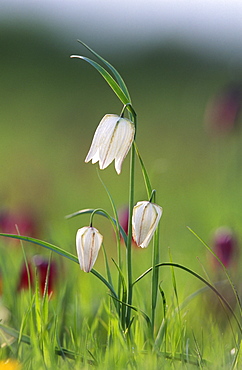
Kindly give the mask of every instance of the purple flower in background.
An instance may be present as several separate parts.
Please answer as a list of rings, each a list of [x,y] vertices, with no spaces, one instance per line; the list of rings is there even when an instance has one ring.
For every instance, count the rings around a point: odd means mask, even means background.
[[[206,109],[205,116],[205,124],[208,130],[213,133],[227,133],[233,131],[236,127],[241,110],[242,104],[242,85],[237,83],[231,83],[225,87],[215,96],[209,101]]]
[[[237,259],[238,255],[238,242],[236,237],[233,231],[228,227],[220,227],[215,231],[213,239],[213,250],[214,252],[224,265],[227,269],[228,268],[232,267],[235,263]],[[219,263],[215,258],[214,263],[217,267],[219,267]]]
[[[232,278],[234,286],[240,297],[241,293],[241,277],[238,272],[239,248],[238,240],[236,235],[232,229],[226,226],[222,226],[215,230],[212,241],[212,250],[228,270],[229,268],[229,274]],[[216,294],[212,290],[208,289],[203,296],[202,308],[204,307],[206,315],[211,315],[215,324],[219,325],[220,329],[224,331],[227,326],[230,322],[229,319],[231,312],[225,309],[224,305]],[[213,283],[215,287],[228,303],[233,310],[235,310],[238,303],[230,282],[226,277],[221,265],[215,257],[209,254],[210,261],[213,272]]]

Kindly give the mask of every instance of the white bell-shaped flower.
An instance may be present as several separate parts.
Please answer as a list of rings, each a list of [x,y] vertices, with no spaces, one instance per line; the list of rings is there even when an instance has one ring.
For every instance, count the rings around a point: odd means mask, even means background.
[[[148,201],[141,201],[136,204],[133,209],[132,222],[132,232],[133,238],[137,245],[145,249],[148,245],[157,227],[162,214],[162,208],[158,205],[155,204]]]
[[[98,254],[100,248],[102,243],[103,237],[98,230],[91,226],[89,227],[83,227],[77,231],[76,238],[76,245],[78,258],[81,269],[85,272],[90,272],[97,258]]]
[[[100,169],[105,169],[115,159],[115,168],[118,174],[121,174],[121,169],[122,163],[128,152],[134,139],[135,129],[134,123],[129,120],[113,114],[108,114],[103,117],[95,132],[91,146],[86,158],[84,162],[89,162],[91,159],[93,164],[99,161]]]

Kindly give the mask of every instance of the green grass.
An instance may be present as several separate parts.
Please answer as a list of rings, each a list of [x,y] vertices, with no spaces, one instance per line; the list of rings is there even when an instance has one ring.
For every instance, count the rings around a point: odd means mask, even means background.
[[[205,286],[189,273],[175,269],[176,295],[173,274],[169,267],[160,268],[161,289],[165,293],[159,295],[155,331],[158,336],[156,345],[149,342],[148,329],[142,314],[133,311],[133,347],[129,344],[119,328],[118,320],[106,288],[92,275],[81,272],[78,265],[52,255],[59,265],[59,281],[54,296],[50,301],[40,296],[37,287],[34,292],[16,293],[20,265],[23,260],[22,248],[1,239],[2,304],[12,313],[6,324],[17,332],[11,332],[11,345],[0,348],[0,359],[17,358],[26,369],[58,368],[65,369],[119,369],[240,368],[242,360],[237,344],[240,338],[238,329],[233,319],[229,320],[221,307],[219,312],[212,312],[218,297],[210,295],[206,289],[195,296],[185,305],[186,298]],[[0,148],[1,164],[0,193],[3,207],[14,209],[25,206],[35,210],[41,217],[41,238],[75,254],[75,231],[89,222],[87,216],[66,220],[64,216],[80,209],[101,207],[111,212],[111,206],[93,165],[83,163],[94,131],[104,114],[120,112],[121,105],[96,72],[83,62],[69,59],[69,54],[83,53],[79,44],[69,53],[56,47],[54,38],[43,38],[36,33],[31,34],[26,31],[16,32],[9,28],[2,31],[0,40],[1,54],[1,143]],[[240,237],[242,230],[240,219],[242,201],[240,195],[241,175],[238,170],[241,135],[236,137],[210,138],[205,131],[203,124],[204,111],[208,100],[229,78],[227,66],[221,62],[213,63],[178,50],[166,48],[143,55],[131,60],[127,57],[120,60],[114,55],[111,61],[126,80],[138,118],[138,130],[137,142],[157,193],[157,201],[164,209],[161,224],[161,262],[169,262],[169,249],[174,262],[184,265],[205,276],[205,271],[212,279],[213,275],[206,249],[185,226],[190,226],[205,242],[210,243],[212,230],[223,224],[231,225]],[[128,160],[126,160],[119,180],[112,166],[99,174],[119,207],[127,203]],[[150,316],[149,294],[152,286],[148,275],[138,284],[133,294],[136,305]],[[107,221],[100,217],[95,221],[105,237],[105,244],[112,272],[117,273],[110,259],[117,258],[113,233]],[[133,250],[135,279],[152,264],[152,250]],[[135,188],[138,202],[146,196],[141,172],[137,164]],[[28,258],[37,253],[50,255],[39,247],[24,242],[24,250]],[[105,274],[104,260],[100,253],[95,269]],[[236,285],[240,278],[231,271]],[[3,333],[2,343],[6,342],[9,334]]]

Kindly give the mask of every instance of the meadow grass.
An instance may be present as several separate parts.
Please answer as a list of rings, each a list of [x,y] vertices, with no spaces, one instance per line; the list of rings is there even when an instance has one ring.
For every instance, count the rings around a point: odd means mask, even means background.
[[[16,289],[18,283],[20,266],[24,258],[39,253],[49,258],[49,252],[23,241],[22,245],[1,239],[2,309],[8,317],[1,332],[2,344],[0,355],[3,360],[10,358],[18,359],[25,369],[92,369],[207,368],[216,369],[241,368],[241,333],[233,317],[209,288],[188,272],[169,266],[160,267],[159,287],[153,340],[149,334],[149,328],[143,312],[150,317],[151,273],[135,285],[133,298],[138,311],[132,310],[132,334],[129,339],[123,331],[108,291],[95,276],[81,272],[78,265],[52,253],[50,257],[58,263],[58,281],[52,297],[42,296],[37,284],[31,289],[18,293]],[[3,79],[1,89],[5,100],[1,111],[2,131],[1,159],[3,175],[1,179],[3,206],[13,208],[24,205],[36,209],[42,218],[41,239],[50,241],[75,255],[74,236],[77,228],[88,223],[88,216],[67,220],[63,217],[78,209],[101,207],[112,211],[107,194],[93,167],[83,163],[96,124],[107,111],[120,111],[118,102],[97,74],[57,50],[53,51],[46,41],[33,47],[33,39],[21,50],[10,34],[8,42],[17,49],[22,57],[15,61],[5,42],[5,58],[2,63]],[[206,103],[211,94],[229,78],[224,65],[217,66],[174,52],[165,52],[158,58],[157,53],[119,66],[128,84],[139,118],[138,143],[164,211],[160,229],[161,261],[178,263],[195,271],[210,281],[214,279],[207,249],[185,226],[189,226],[209,244],[211,231],[222,224],[230,224],[239,234],[241,230],[240,219],[241,200],[238,196],[240,187],[239,158],[240,136],[217,138],[208,137],[203,125],[203,116]],[[118,206],[126,205],[128,193],[128,162],[123,164],[122,177],[117,178],[112,167],[99,174]],[[105,235],[105,245],[114,285],[118,283],[117,270],[110,258],[117,258],[114,236],[106,220],[101,217],[95,222]],[[132,250],[134,279],[152,266],[152,250]],[[141,172],[136,163],[136,200],[143,199],[145,192]],[[106,277],[104,259],[100,254],[94,268]],[[240,278],[231,271],[232,278],[236,285]],[[238,304],[234,312],[241,322]],[[125,248],[122,244],[122,254],[125,255]]]

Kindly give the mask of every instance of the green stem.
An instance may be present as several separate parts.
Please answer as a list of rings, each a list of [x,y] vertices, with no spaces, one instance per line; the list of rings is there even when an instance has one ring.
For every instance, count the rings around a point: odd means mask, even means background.
[[[151,315],[151,322],[152,332],[154,336],[155,317],[155,314],[157,302],[158,289],[159,273],[159,269],[156,268],[156,266],[159,262],[159,229],[158,227],[154,234],[153,253],[152,276],[152,284],[151,289],[152,293],[152,297],[151,310],[152,308]]]
[[[132,280],[132,215],[134,203],[134,187],[135,159],[135,147],[133,142],[131,150],[130,163],[130,174],[129,197],[129,221],[128,230],[127,247],[126,251],[127,263],[127,277],[128,287],[127,304],[131,306],[132,304],[132,291],[133,287]],[[131,307],[127,306],[126,313],[126,325],[128,328],[130,321],[131,311]]]
[[[155,267],[159,262],[159,229],[158,227],[154,234],[153,249],[153,257],[152,268],[153,266],[152,273],[151,296],[151,326],[153,335],[154,335],[155,319],[155,313],[157,302],[158,289],[159,271],[160,270]],[[156,191],[152,190],[150,201],[156,202]]]

